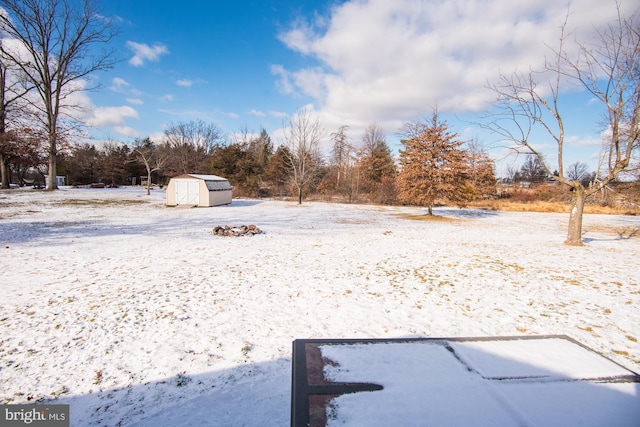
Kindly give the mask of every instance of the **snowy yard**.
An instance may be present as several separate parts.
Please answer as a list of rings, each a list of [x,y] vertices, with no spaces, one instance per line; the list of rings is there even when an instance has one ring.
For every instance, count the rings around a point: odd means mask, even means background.
[[[568,215],[441,209],[435,211],[450,221],[415,221],[400,215],[422,213],[418,208],[365,206],[305,202],[302,206],[282,201],[236,200],[228,207],[189,209],[164,207],[164,191],[154,190],[150,197],[140,188],[116,189],[65,189],[53,193],[17,190],[0,192],[0,293],[0,403],[21,403],[56,400],[71,405],[71,425],[188,425],[205,421],[213,425],[289,425],[292,341],[297,338],[469,337],[527,335],[567,335],[631,370],[640,373],[640,271],[638,266],[640,217],[590,215],[585,217],[585,247],[564,246]],[[237,238],[211,235],[214,226],[256,224],[264,234]]]

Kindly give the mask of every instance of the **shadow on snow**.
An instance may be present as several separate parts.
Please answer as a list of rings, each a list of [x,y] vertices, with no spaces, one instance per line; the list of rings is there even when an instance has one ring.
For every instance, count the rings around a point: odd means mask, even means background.
[[[461,355],[450,349],[452,358],[432,376],[424,377],[410,375],[409,381],[418,380],[427,386],[434,381],[444,381],[443,386],[434,386],[451,395],[438,400],[445,403],[445,407],[429,407],[429,393],[415,402],[428,409],[427,416],[458,413],[458,424],[474,420],[488,422],[480,425],[493,425],[495,420],[509,421],[514,425],[603,425],[632,426],[640,417],[640,383],[631,381],[626,392],[614,389],[603,378],[573,379],[540,367],[477,350],[468,350]],[[277,426],[288,425],[290,420],[291,374],[291,358],[282,358],[271,361],[243,364],[232,368],[195,375],[184,373],[163,380],[130,385],[83,395],[65,397],[42,403],[62,403],[70,405],[71,425],[189,426],[194,425],[227,426]],[[529,372],[532,377],[497,378],[484,375],[466,358],[473,354],[475,360],[482,360],[507,372]],[[486,410],[476,414],[469,414],[470,409],[486,408],[485,404],[496,406],[496,414]],[[458,411],[451,406],[460,406]]]

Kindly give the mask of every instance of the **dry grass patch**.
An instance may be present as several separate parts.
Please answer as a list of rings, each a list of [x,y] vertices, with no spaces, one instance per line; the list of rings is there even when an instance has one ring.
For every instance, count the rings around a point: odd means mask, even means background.
[[[63,199],[61,200],[57,200],[50,202],[54,205],[67,206],[76,206],[99,207],[116,207],[149,204],[149,200],[137,199]]]
[[[340,224],[351,225],[369,225],[376,224],[377,222],[370,220],[357,220],[341,219],[336,222]]]
[[[405,219],[422,221],[433,222],[459,222],[463,220],[459,218],[444,217],[436,215],[420,214],[395,214],[396,217]]]
[[[482,209],[517,212],[531,212],[554,213],[569,213],[571,209],[571,205],[563,202],[545,201],[538,200],[527,202],[523,202],[504,200],[486,200],[471,203],[470,207]],[[587,204],[584,209],[585,214],[637,215],[640,215],[640,208],[603,206],[598,204]]]
[[[518,202],[502,200],[487,200],[471,203],[470,207],[492,210],[516,212],[541,212],[564,213],[570,213],[570,206],[563,203],[538,201],[526,202]]]
[[[29,203],[11,201],[7,198],[0,198],[0,209],[5,208],[13,208],[25,206],[32,206],[32,204],[27,204]]]

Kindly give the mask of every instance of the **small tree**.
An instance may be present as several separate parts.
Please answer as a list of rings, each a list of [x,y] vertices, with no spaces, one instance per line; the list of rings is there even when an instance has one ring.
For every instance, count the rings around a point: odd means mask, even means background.
[[[283,194],[283,189],[286,185],[289,175],[289,171],[287,166],[291,155],[286,147],[282,146],[279,146],[273,155],[269,157],[269,161],[265,167],[263,180],[271,184],[271,195],[280,196]]]
[[[309,110],[304,109],[297,112],[294,116],[290,117],[283,130],[284,138],[284,143],[287,150],[283,150],[282,153],[287,156],[287,165],[289,172],[289,179],[291,183],[295,188],[297,193],[298,204],[302,204],[303,192],[306,188],[313,184],[318,177],[321,170],[322,162],[322,158],[319,147],[322,139],[325,135],[324,129],[318,118],[314,118]]]
[[[529,155],[526,158],[519,171],[519,175],[521,179],[527,181],[531,184],[539,184],[543,182],[548,178],[548,174],[545,168],[542,164],[539,158],[536,156]]]
[[[365,130],[362,139],[362,144],[358,152],[358,164],[360,187],[363,191],[368,192],[377,201],[385,203],[392,202],[396,197],[394,183],[397,172],[397,168],[388,145],[382,128],[375,124],[370,124]]]
[[[401,166],[397,181],[399,192],[399,199],[404,203],[423,205],[427,207],[429,215],[433,215],[433,206],[438,198],[444,199],[454,202],[462,202],[466,199],[464,187],[467,182],[468,164],[467,153],[462,147],[463,143],[458,138],[457,134],[449,132],[446,121],[440,121],[437,112],[432,115],[431,121],[419,121],[404,123],[401,134],[405,137],[401,141],[404,147],[400,152],[400,162]]]
[[[467,174],[469,179],[468,188],[470,192],[469,199],[479,199],[496,194],[496,184],[495,167],[494,162],[480,144],[476,141],[471,141],[467,143],[467,152],[468,170]]]
[[[335,170],[335,187],[338,191],[341,185],[341,178],[343,177],[345,169],[349,163],[348,155],[352,148],[348,141],[346,133],[348,126],[342,125],[337,131],[331,134],[331,137],[333,141],[333,145],[331,153],[331,161],[332,165]]]
[[[318,184],[318,189],[334,194],[340,194],[346,196],[351,203],[358,192],[358,173],[356,153],[355,147],[350,143],[347,133],[348,126],[342,124],[337,131],[331,134],[331,139],[333,143],[329,158],[329,162],[325,169],[322,180]]]
[[[133,151],[138,159],[143,163],[147,172],[147,183],[146,187],[147,195],[150,195],[150,192],[152,180],[152,172],[161,170],[167,159],[167,154],[163,155],[156,145],[148,137],[143,139],[135,139],[133,146]]]
[[[567,169],[566,174],[567,178],[573,181],[578,181],[583,182],[586,177],[587,179],[589,175],[588,164],[581,162],[576,162],[569,165]]]
[[[605,187],[630,166],[633,152],[638,146],[640,135],[640,39],[640,12],[623,19],[618,8],[618,19],[604,28],[597,29],[597,41],[588,44],[578,43],[580,54],[578,58],[570,58],[567,47],[566,20],[562,27],[559,45],[553,52],[553,58],[546,62],[544,69],[525,73],[514,72],[511,76],[501,75],[499,83],[492,87],[497,96],[500,115],[486,126],[507,140],[535,156],[546,172],[571,189],[572,201],[566,244],[571,245],[582,245],[582,221],[585,202],[587,198]],[[560,106],[564,84],[572,83],[588,91],[604,110],[607,139],[602,142],[601,148],[605,158],[598,179],[589,182],[587,187],[579,180],[571,178],[564,164],[565,144],[565,131],[564,114]],[[540,127],[557,146],[557,165],[554,169],[530,139],[534,129]]]

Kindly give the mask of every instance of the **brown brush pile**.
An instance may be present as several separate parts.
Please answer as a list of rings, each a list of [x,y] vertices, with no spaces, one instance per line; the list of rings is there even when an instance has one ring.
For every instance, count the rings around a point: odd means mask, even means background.
[[[251,224],[252,225],[232,226],[227,225],[225,226],[217,226],[213,228],[212,233],[213,235],[230,237],[234,237],[251,236],[262,233],[262,230],[255,225]]]

